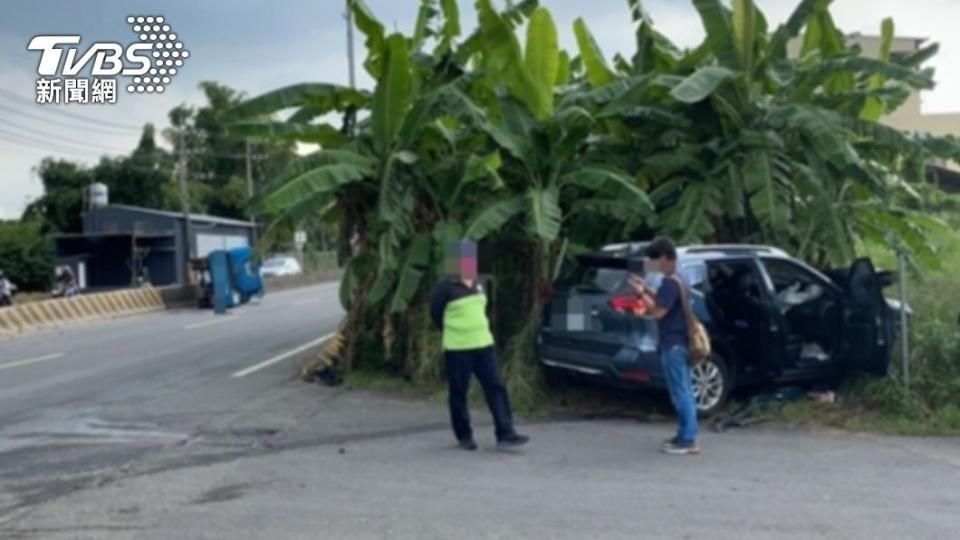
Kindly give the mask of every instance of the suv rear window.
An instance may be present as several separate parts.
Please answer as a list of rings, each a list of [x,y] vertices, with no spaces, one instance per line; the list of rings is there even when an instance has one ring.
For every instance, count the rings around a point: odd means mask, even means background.
[[[626,268],[614,268],[591,264],[587,265],[576,263],[567,263],[556,283],[558,289],[565,290],[577,289],[582,290],[595,290],[599,292],[613,293],[625,283],[626,277]]]

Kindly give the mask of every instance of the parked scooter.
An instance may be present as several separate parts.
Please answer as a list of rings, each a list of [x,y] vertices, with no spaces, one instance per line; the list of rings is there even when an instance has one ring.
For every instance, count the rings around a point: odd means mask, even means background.
[[[56,269],[56,280],[51,295],[55,298],[63,298],[75,296],[79,293],[76,277],[72,269],[68,266],[63,266]]]
[[[18,290],[17,286],[7,279],[3,272],[0,270],[0,307],[8,306],[12,305],[13,297],[17,294]]]

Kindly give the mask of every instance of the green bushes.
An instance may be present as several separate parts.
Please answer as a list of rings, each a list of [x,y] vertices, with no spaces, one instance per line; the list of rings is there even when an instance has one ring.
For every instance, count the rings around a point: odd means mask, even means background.
[[[47,291],[52,280],[54,251],[52,241],[43,234],[41,221],[36,220],[18,221],[0,222],[0,268],[12,282],[18,286],[21,291]]]
[[[960,433],[960,329],[957,318],[960,311],[960,281],[955,272],[960,264],[960,235],[953,230],[944,230],[935,241],[939,246],[940,269],[912,279],[908,285],[908,300],[915,313],[911,321],[910,342],[910,384],[907,388],[899,356],[895,354],[894,375],[888,378],[863,380],[854,385],[849,394],[852,401],[874,413],[873,425],[882,429],[903,433]],[[957,214],[943,216],[948,223],[960,220]]]

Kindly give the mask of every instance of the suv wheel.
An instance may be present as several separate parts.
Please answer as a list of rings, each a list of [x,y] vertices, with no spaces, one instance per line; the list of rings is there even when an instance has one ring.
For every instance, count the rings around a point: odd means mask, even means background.
[[[732,388],[732,380],[725,361],[719,356],[714,353],[710,358],[691,367],[694,395],[698,411],[702,416],[711,416],[724,406]]]

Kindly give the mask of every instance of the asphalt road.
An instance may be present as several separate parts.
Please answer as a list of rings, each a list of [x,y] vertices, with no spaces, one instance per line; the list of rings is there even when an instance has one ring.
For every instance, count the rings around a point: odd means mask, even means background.
[[[296,380],[295,366],[310,350],[284,357],[332,330],[341,317],[334,288],[327,286],[268,296],[262,305],[243,308],[227,320],[196,312],[173,312],[0,343],[0,538],[107,539],[244,538],[438,538],[738,538],[957,538],[960,527],[960,442],[952,439],[919,439],[759,428],[704,435],[704,455],[683,459],[656,452],[671,426],[615,420],[529,423],[520,427],[534,439],[522,452],[497,453],[485,411],[475,412],[480,452],[455,451],[442,405],[306,384]]]

